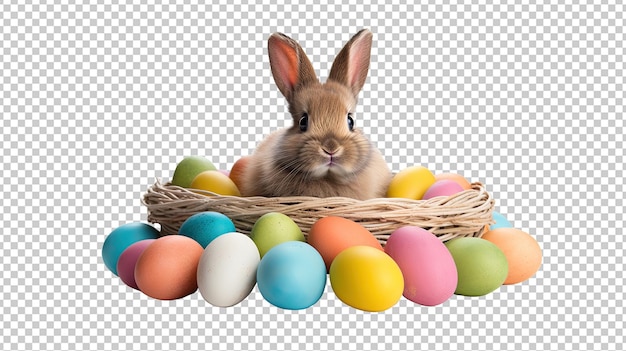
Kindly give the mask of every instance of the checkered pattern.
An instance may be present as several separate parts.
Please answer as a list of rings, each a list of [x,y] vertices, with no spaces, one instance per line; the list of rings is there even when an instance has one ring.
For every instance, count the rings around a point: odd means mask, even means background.
[[[94,349],[183,350],[288,349],[311,350],[421,349],[436,350],[622,350],[624,343],[624,123],[624,6],[621,1],[471,1],[421,1],[413,5],[402,2],[313,4],[259,2],[230,6],[231,1],[120,1],[6,1],[0,5],[0,100],[2,159],[0,350],[83,350]],[[265,43],[270,32],[283,31],[301,42],[323,80],[340,47],[363,26],[375,32],[371,71],[358,108],[357,123],[379,147],[394,170],[420,163],[437,172],[457,172],[486,184],[497,200],[497,209],[517,227],[533,234],[544,250],[543,268],[530,280],[479,298],[455,296],[439,307],[420,307],[404,299],[385,313],[364,313],[345,306],[329,288],[318,304],[304,311],[281,311],[263,300],[258,290],[236,307],[224,309],[209,306],[198,294],[172,302],[155,301],[129,288],[107,270],[100,257],[103,240],[115,226],[147,218],[139,198],[156,177],[170,177],[176,163],[186,155],[206,155],[225,170],[241,155],[250,153],[265,134],[288,123],[284,100],[272,82]]]

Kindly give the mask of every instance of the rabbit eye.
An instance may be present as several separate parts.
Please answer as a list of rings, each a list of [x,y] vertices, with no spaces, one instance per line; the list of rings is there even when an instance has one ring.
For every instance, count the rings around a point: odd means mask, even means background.
[[[299,122],[299,127],[301,132],[303,132],[307,131],[308,127],[308,114],[306,113],[304,113],[300,119]]]
[[[351,113],[350,112],[347,116],[347,120],[348,126],[350,131],[353,131],[354,127],[354,121],[353,117]]]

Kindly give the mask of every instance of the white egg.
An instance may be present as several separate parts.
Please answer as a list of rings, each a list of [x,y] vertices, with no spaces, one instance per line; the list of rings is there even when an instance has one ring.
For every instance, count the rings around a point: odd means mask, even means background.
[[[227,233],[216,238],[206,247],[199,261],[197,276],[198,289],[205,300],[214,306],[227,307],[235,305],[243,300],[250,294],[256,283],[256,273],[260,258],[259,252],[254,242],[246,235],[239,233]]]

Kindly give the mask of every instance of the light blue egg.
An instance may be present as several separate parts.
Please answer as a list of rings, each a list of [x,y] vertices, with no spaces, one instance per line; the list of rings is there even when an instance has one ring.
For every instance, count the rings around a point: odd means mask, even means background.
[[[270,303],[283,309],[298,310],[310,307],[320,299],[325,289],[327,276],[325,263],[317,250],[308,244],[300,241],[290,241],[278,245],[269,250],[263,257],[258,267],[257,274],[257,284],[262,296]]]
[[[496,223],[495,223],[490,226],[490,230],[496,229],[499,228],[511,228],[513,227],[511,223],[501,214],[499,212],[493,211],[493,219],[494,219]]]
[[[179,229],[179,234],[189,237],[195,240],[205,249],[214,239],[223,234],[235,232],[236,230],[234,224],[228,217],[223,214],[216,212],[207,211],[195,214],[191,216],[183,223]]]
[[[131,245],[139,241],[147,239],[156,239],[160,237],[160,232],[155,228],[149,224],[138,222],[134,222],[125,224],[117,228],[110,233],[105,240],[102,250],[102,254],[103,260],[107,268],[117,276],[117,263],[122,252]]]

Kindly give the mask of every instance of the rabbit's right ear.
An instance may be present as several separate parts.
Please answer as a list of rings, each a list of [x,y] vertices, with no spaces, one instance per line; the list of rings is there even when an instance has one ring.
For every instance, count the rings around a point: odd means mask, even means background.
[[[280,33],[273,33],[268,40],[268,48],[271,70],[276,84],[281,92],[289,102],[291,101],[294,92],[300,87],[318,81],[315,71],[311,63],[301,47],[297,42],[285,35]]]

